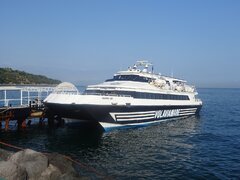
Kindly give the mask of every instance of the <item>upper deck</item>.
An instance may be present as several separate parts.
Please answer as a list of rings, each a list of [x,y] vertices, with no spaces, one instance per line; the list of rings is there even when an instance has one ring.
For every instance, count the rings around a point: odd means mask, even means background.
[[[185,80],[175,78],[154,73],[153,68],[153,64],[149,63],[146,61],[137,61],[137,62],[133,67],[129,67],[128,70],[124,71],[119,71],[119,72],[115,74],[113,78],[107,80],[103,83],[96,85],[89,86],[88,89],[101,88],[118,88],[116,87],[123,88],[130,88],[142,90],[148,90],[167,91],[182,92],[195,93],[196,95],[195,89],[193,86],[187,85]],[[151,70],[148,69],[151,67]]]

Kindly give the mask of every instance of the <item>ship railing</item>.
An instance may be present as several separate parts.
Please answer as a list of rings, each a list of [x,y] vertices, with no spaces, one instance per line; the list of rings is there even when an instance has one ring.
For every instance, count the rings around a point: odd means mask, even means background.
[[[183,93],[184,92],[195,92],[196,90],[195,86],[187,85],[182,86],[184,87]]]
[[[197,99],[199,98],[195,99],[196,102],[201,102],[201,99]]]
[[[109,96],[122,97],[133,97],[129,95],[115,94],[111,94],[97,93],[84,93],[84,95],[92,95],[105,96]]]
[[[63,92],[54,92],[51,94],[58,94],[71,95],[79,95],[81,93],[75,92],[67,92],[61,91]]]
[[[124,97],[132,97],[130,95],[118,94],[103,94],[103,96],[111,96]]]

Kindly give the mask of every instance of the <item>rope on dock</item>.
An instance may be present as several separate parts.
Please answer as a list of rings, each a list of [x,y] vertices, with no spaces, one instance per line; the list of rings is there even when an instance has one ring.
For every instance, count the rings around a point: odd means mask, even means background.
[[[1,141],[0,140],[0,144],[4,145],[5,146],[10,147],[14,149],[20,150],[24,150],[24,148],[21,148],[7,143],[5,143]]]
[[[91,167],[86,164],[79,161],[80,160],[75,160],[73,159],[69,156],[64,155],[60,154],[61,155],[65,158],[73,163],[77,164],[79,167],[83,168],[89,172],[92,172],[96,174],[96,175],[105,179],[113,179],[113,178],[106,175],[97,171],[95,168]],[[25,149],[17,146],[16,146],[0,141],[0,144],[5,146],[8,147],[12,148],[16,150],[23,150]],[[41,151],[42,154],[48,155],[51,153],[42,153]]]
[[[112,179],[111,177],[107,176],[106,175],[99,172],[94,168],[87,165],[77,160],[72,159],[70,156],[62,155],[64,157],[74,163],[83,168],[89,170],[87,171],[95,173],[97,176],[104,177],[106,179]]]

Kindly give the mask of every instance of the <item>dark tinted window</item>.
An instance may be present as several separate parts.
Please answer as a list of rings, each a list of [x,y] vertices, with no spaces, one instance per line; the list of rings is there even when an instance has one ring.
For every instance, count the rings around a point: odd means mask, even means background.
[[[136,75],[117,75],[116,77],[115,75],[113,79],[105,80],[108,81],[133,81],[144,82],[148,82],[152,79],[150,78],[144,77]]]
[[[130,91],[112,91],[94,90],[87,90],[83,93],[85,94],[98,95],[102,95],[117,96],[115,95],[122,96],[131,96],[135,98],[148,99],[156,99],[173,100],[189,100],[189,97],[186,95],[171,95],[167,94],[149,93],[138,92]]]

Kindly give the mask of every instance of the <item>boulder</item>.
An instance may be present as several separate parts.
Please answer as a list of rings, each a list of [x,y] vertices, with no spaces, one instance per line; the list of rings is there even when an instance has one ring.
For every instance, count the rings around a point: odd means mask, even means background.
[[[67,174],[65,173],[75,175],[77,176],[78,175],[73,167],[73,166],[72,162],[64,157],[64,156],[57,153],[51,153],[53,154],[48,154],[49,163],[53,164],[55,166],[60,170],[62,174]]]
[[[42,172],[40,178],[39,176],[39,180],[59,180],[61,175],[62,175],[59,169],[51,164],[50,164],[46,170]]]
[[[67,174],[63,174],[60,178],[60,180],[90,180],[90,178],[86,177],[84,177],[76,176],[71,174],[65,173]]]
[[[5,149],[0,149],[0,160],[5,160],[6,161],[13,153],[9,151],[3,150]]]
[[[9,161],[17,164],[21,167],[26,169],[27,174],[29,179],[36,179],[40,177],[44,170],[45,171],[47,169],[48,165],[48,159],[44,154],[34,151],[30,149],[26,149],[22,151],[20,151],[12,155],[9,159]]]
[[[8,180],[26,180],[27,178],[27,174],[25,169],[12,162],[8,161],[0,161],[0,179],[2,178]]]

